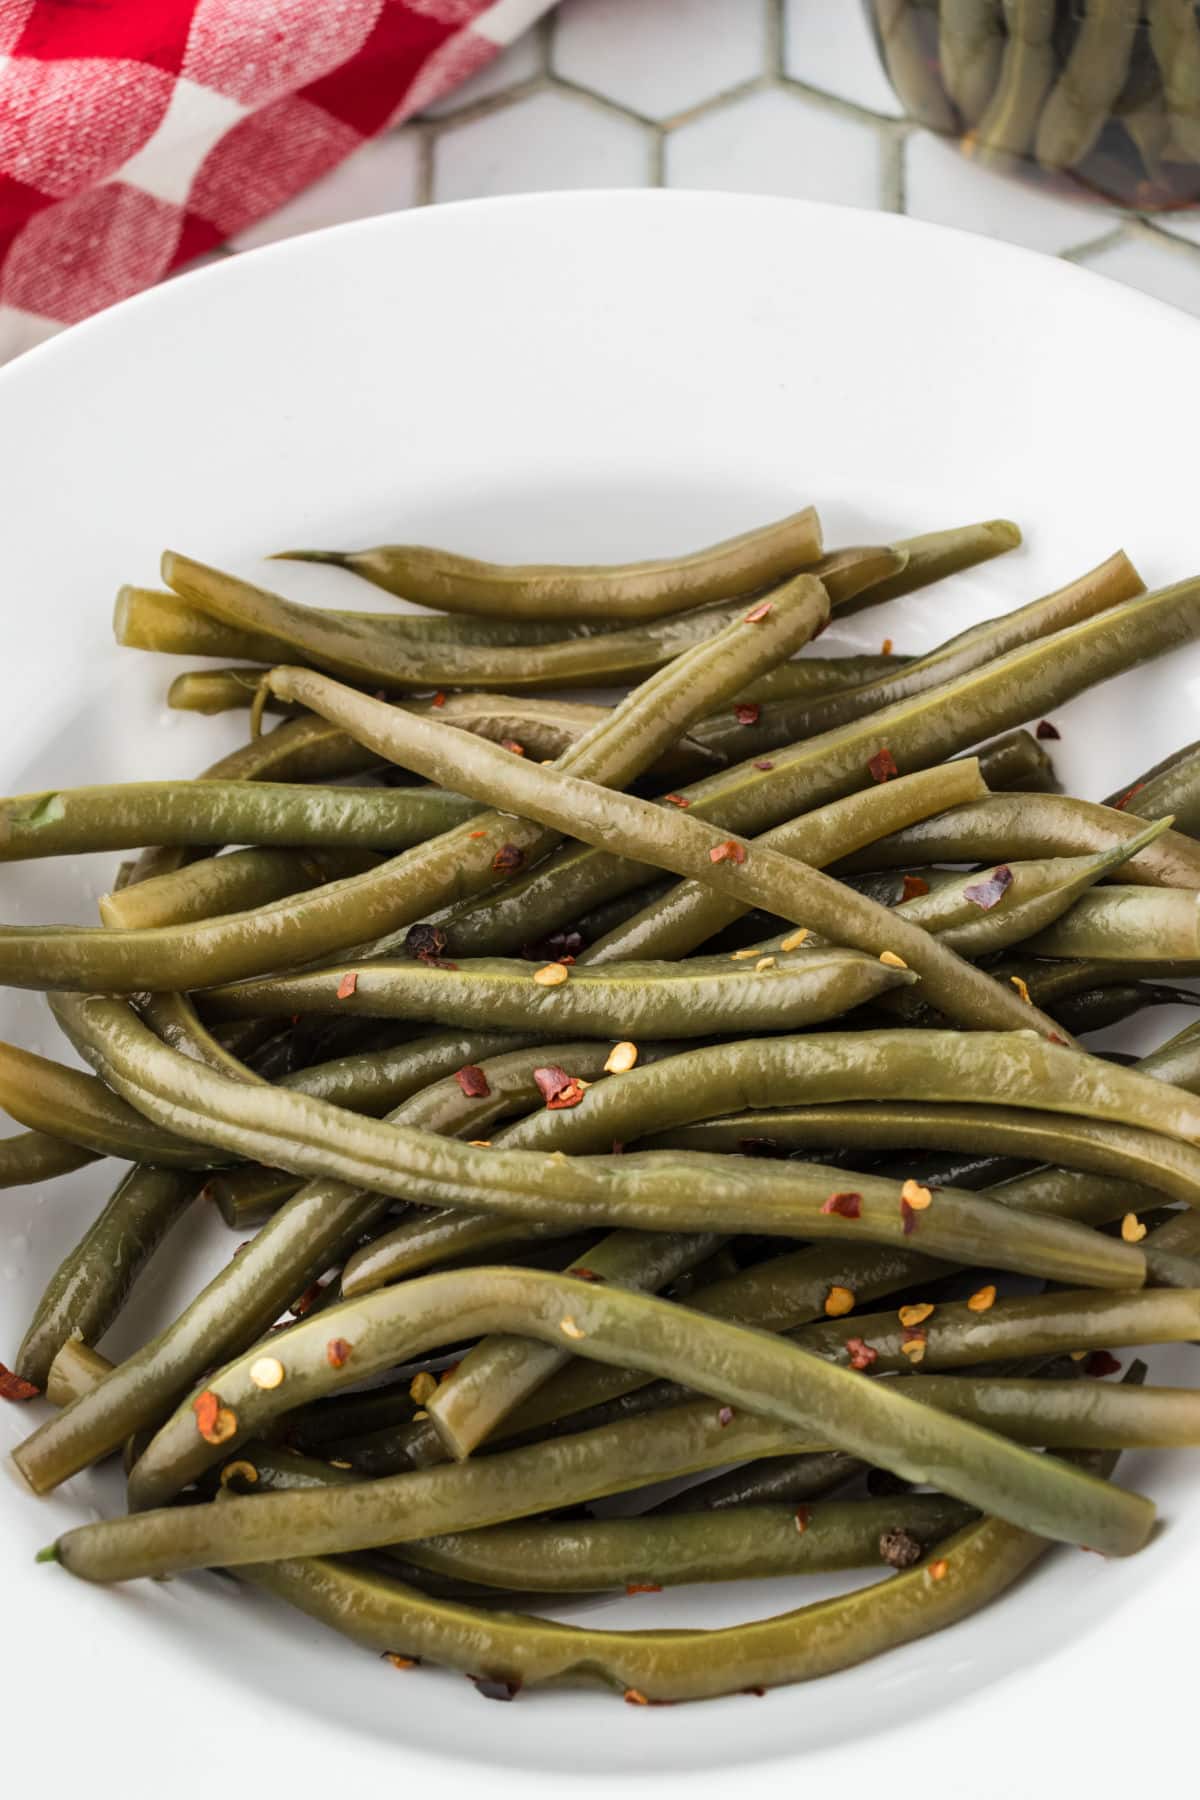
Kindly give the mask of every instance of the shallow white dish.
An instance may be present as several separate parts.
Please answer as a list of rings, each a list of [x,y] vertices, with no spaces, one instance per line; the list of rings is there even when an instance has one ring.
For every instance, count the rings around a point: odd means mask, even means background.
[[[831,543],[870,540],[1006,513],[1026,527],[1027,549],[947,586],[831,630],[820,648],[922,648],[970,622],[1049,590],[1124,543],[1154,586],[1200,568],[1191,421],[1200,414],[1200,333],[1189,319],[1056,261],[888,217],[771,200],[640,193],[548,196],[426,210],[297,239],[160,288],[34,352],[0,376],[0,475],[6,705],[0,715],[0,786],[6,793],[65,783],[194,773],[244,732],[243,714],[211,722],[166,713],[162,698],[171,665],[111,646],[109,602],[120,580],[152,582],[164,544],[263,578],[258,555],[284,543],[425,540],[497,557],[613,558],[690,547],[814,500]],[[1058,1551],[1003,1602],[953,1632],[820,1684],[707,1706],[643,1712],[603,1694],[535,1694],[510,1707],[485,1704],[462,1678],[428,1670],[406,1678],[216,1576],[96,1591],[30,1559],[59,1528],[118,1505],[113,1483],[86,1476],[41,1504],[0,1478],[0,1690],[7,1694],[6,1769],[50,1768],[58,1791],[101,1774],[103,1791],[211,1793],[213,1781],[386,1779],[437,1793],[562,1794],[565,1782],[775,1792],[779,1783],[873,1776],[904,1792],[936,1774],[976,1796],[1043,1793],[1085,1771],[1095,1800],[1146,1769],[1145,1731],[1165,1763],[1190,1742],[1182,1590],[1200,1571],[1200,1489],[1188,1454],[1128,1459],[1124,1477],[1155,1495],[1169,1528],[1142,1556],[1121,1565]],[[1097,797],[1197,733],[1200,651],[1194,648],[1061,709],[1055,759],[1070,790]],[[0,1194],[0,1355],[11,1354],[44,1280],[109,1183],[86,1169],[48,1193]],[[0,868],[0,918],[92,920],[114,858]],[[729,1622],[834,1589],[788,1584],[663,1595],[588,1611],[588,1623],[647,1625]],[[185,1225],[112,1338],[118,1354],[173,1314],[231,1242],[210,1221]],[[0,992],[0,1036],[65,1055],[38,996]],[[275,564],[268,579],[298,597],[371,604],[334,572]],[[32,1426],[38,1408],[2,1408],[0,1452]],[[1191,1351],[1160,1363],[1166,1379],[1195,1380]],[[1147,1045],[1185,1021],[1156,1014]]]

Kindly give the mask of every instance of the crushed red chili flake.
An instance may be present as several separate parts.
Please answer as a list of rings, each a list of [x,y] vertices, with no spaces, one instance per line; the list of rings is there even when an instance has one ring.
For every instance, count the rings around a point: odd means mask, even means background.
[[[383,1652],[380,1659],[388,1662],[391,1666],[399,1670],[406,1670],[420,1666],[420,1658],[408,1656],[393,1652]]]
[[[435,708],[443,708],[446,702],[446,695],[444,691],[439,690],[432,698],[431,705]]]
[[[356,992],[358,977],[357,972],[347,972],[342,978],[337,989],[336,997],[341,1000],[350,997]]]
[[[331,1368],[338,1369],[343,1368],[349,1360],[353,1352],[353,1346],[345,1339],[340,1337],[329,1341],[326,1347],[326,1357]]]
[[[754,1685],[740,1691],[745,1695],[755,1697],[765,1697],[767,1690],[764,1686],[758,1685]]]
[[[882,783],[898,776],[899,770],[891,751],[885,746],[868,759],[867,767],[874,781]]]
[[[520,1690],[521,1685],[520,1681],[511,1681],[483,1676],[471,1675],[469,1678],[483,1697],[494,1701],[511,1702]]]
[[[599,1283],[605,1280],[604,1276],[587,1267],[582,1266],[572,1268],[567,1272],[569,1276],[591,1283]]]
[[[1128,804],[1145,786],[1145,782],[1137,782],[1114,803],[1115,810],[1125,810]]]
[[[683,795],[674,792],[667,795],[666,798],[669,803],[679,808],[689,808],[691,803],[690,799]]]
[[[297,1318],[305,1316],[320,1297],[322,1292],[322,1285],[318,1282],[313,1284],[300,1295],[290,1306],[288,1310]]]
[[[549,1103],[566,1088],[570,1086],[574,1078],[559,1066],[546,1066],[533,1069],[533,1080],[545,1102]]]
[[[920,1561],[923,1551],[920,1542],[904,1528],[896,1527],[884,1532],[879,1539],[879,1552],[882,1561],[891,1567],[901,1570],[910,1568]]]
[[[576,1078],[571,1078],[565,1086],[546,1102],[547,1110],[559,1110],[572,1108],[579,1104],[586,1092],[587,1084]]]
[[[906,901],[926,895],[930,892],[929,885],[922,877],[911,874],[904,874],[902,882],[902,900]]]
[[[863,1371],[869,1368],[878,1360],[879,1352],[860,1337],[853,1337],[846,1340],[846,1347],[849,1358],[849,1366],[856,1371]]]
[[[193,1403],[199,1434],[208,1443],[218,1445],[227,1442],[236,1435],[238,1427],[236,1413],[220,1404],[218,1396],[210,1390],[205,1390]]]
[[[937,1582],[942,1581],[948,1572],[948,1563],[946,1559],[939,1559],[929,1565],[928,1573],[932,1581]]]
[[[734,705],[734,714],[738,724],[745,726],[754,726],[759,722],[761,714],[761,706],[755,702],[740,702]]]
[[[1089,1355],[1085,1364],[1085,1373],[1092,1378],[1101,1378],[1119,1373],[1122,1365],[1109,1351],[1096,1351]]]
[[[744,617],[744,623],[758,623],[765,619],[773,610],[773,602],[765,598],[756,604]]]
[[[522,757],[526,754],[524,746],[514,739],[504,739],[500,741],[500,747],[514,754]]]
[[[21,1403],[30,1401],[40,1393],[40,1389],[34,1384],[26,1380],[0,1363],[0,1399],[12,1402]]]
[[[468,833],[469,839],[480,839],[484,838],[488,835],[486,831],[482,829],[478,829]]]
[[[512,872],[520,868],[524,861],[524,851],[510,842],[502,845],[495,855],[492,862],[492,869],[496,872]]]
[[[851,1220],[860,1218],[862,1210],[862,1196],[858,1192],[837,1192],[827,1198],[819,1209],[823,1215],[838,1216]]]
[[[753,766],[757,769],[763,771],[771,771],[775,766],[773,759],[764,758],[755,760]],[[764,1692],[766,1690],[759,1690]]]
[[[902,1198],[900,1202],[900,1211],[902,1223],[902,1231],[904,1236],[912,1235],[916,1228],[917,1212],[911,1205],[907,1199]]]
[[[650,1703],[647,1697],[639,1690],[632,1688],[624,1689],[623,1698],[627,1704],[647,1707]]]
[[[403,942],[405,954],[413,959],[426,960],[438,958],[447,947],[447,937],[442,929],[433,925],[420,923],[412,926],[407,931]]]
[[[808,1529],[811,1515],[809,1509],[803,1505],[795,1510],[794,1519],[795,1527],[798,1534],[802,1534]]]
[[[965,898],[986,912],[997,905],[1012,883],[1013,877],[1011,868],[1007,865],[998,865],[982,881],[966,886],[962,891]]]
[[[886,657],[893,654],[894,645],[891,637],[885,637],[882,642],[881,649],[881,654]]]
[[[729,1406],[723,1406],[719,1409],[717,1417],[719,1425],[723,1428],[728,1426],[733,1421],[734,1415],[734,1409]]]
[[[746,860],[746,848],[735,840],[729,839],[711,849],[709,853],[710,861],[715,864],[730,860],[736,865],[742,865]]]
[[[455,1079],[465,1097],[472,1098],[489,1098],[491,1091],[485,1072],[476,1065],[467,1065],[456,1072]]]
[[[663,1589],[661,1584],[651,1583],[632,1583],[626,1584],[626,1596],[633,1596],[646,1593],[661,1593]]]
[[[1040,740],[1061,740],[1061,733],[1053,723],[1044,719],[1037,724],[1035,736]]]

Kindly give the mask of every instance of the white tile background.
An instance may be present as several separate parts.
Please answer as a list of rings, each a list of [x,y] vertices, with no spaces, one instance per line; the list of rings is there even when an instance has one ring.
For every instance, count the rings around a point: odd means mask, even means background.
[[[974,166],[951,145],[908,123],[882,72],[859,0],[563,0],[554,12],[472,81],[418,119],[371,145],[272,217],[233,241],[233,252],[346,219],[437,201],[552,188],[664,185],[793,195],[890,210],[1007,239],[1081,263],[1200,315],[1200,213],[1152,219],[1064,199]]]

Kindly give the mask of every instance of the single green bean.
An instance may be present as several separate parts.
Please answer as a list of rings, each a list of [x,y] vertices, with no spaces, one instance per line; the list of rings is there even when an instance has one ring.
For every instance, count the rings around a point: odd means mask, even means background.
[[[790,1501],[793,1505],[820,1498],[867,1471],[868,1465],[841,1452],[815,1452],[769,1458],[747,1464],[692,1485],[653,1507],[651,1513],[717,1512],[769,1502]]]
[[[45,1388],[51,1365],[65,1343],[75,1338],[90,1346],[98,1342],[115,1319],[136,1279],[172,1227],[183,1217],[199,1191],[199,1179],[178,1170],[136,1166],[126,1174],[92,1225],[56,1270],[38,1303],[15,1360],[18,1374]]]
[[[931,652],[858,688],[811,701],[806,699],[770,704],[744,733],[743,757],[768,753],[778,747],[827,732],[942,685],[1020,647],[1095,616],[1146,591],[1140,575],[1122,551],[1055,593],[962,631]],[[719,721],[704,721],[693,732],[694,740],[715,751],[724,743]]]
[[[955,117],[936,72],[923,35],[924,20],[921,9],[907,0],[873,0],[871,9],[878,41],[891,82],[909,114],[929,129],[949,134],[955,131]]]
[[[1062,918],[1027,941],[1025,948],[1035,956],[1073,958],[1132,965],[1141,963],[1146,973],[1185,973],[1200,967],[1200,893],[1194,890],[1110,887],[1083,895]]]
[[[1128,982],[1099,988],[1087,989],[1060,1002],[1055,1009],[1055,1015],[1066,1030],[1076,1036],[1109,1028],[1154,1006],[1186,1006],[1194,1008],[1200,1004],[1200,995],[1191,990],[1159,984]]]
[[[1159,818],[1171,813],[1179,830],[1193,840],[1200,835],[1200,744],[1193,743],[1178,751],[1163,764],[1148,772],[1118,799],[1135,808],[1138,814],[1147,818]]]
[[[287,551],[279,554],[282,559],[329,563],[356,573],[394,595],[444,610],[505,618],[635,620],[656,619],[720,599],[741,595],[786,579],[816,560],[821,554],[820,524],[814,509],[809,508],[705,548],[669,559],[612,566],[535,564],[511,565],[487,562],[424,546],[393,544],[359,552]]]
[[[1004,26],[999,0],[940,0],[938,51],[943,80],[962,120],[968,126],[976,124],[985,111],[999,77],[1004,45]]]
[[[1175,1287],[1197,1287],[1200,1283],[1200,1217],[1189,1210],[1175,1216],[1155,1229],[1143,1240],[1148,1270],[1156,1285]]]
[[[647,1368],[669,1379],[689,1379],[730,1404],[878,1462],[905,1477],[985,1509],[1003,1508],[1009,1519],[1049,1536],[1124,1555],[1142,1547],[1154,1523],[1153,1503],[1027,1452],[979,1428],[907,1400],[902,1384],[868,1382],[784,1342],[644,1294],[533,1271],[494,1268],[435,1275],[344,1304],[290,1329],[280,1346],[285,1381],[265,1387],[253,1377],[255,1352],[217,1370],[207,1388],[233,1416],[234,1444],[282,1411],[470,1331],[515,1331],[572,1347],[593,1360]],[[59,1560],[92,1580],[160,1572],[158,1557],[172,1535],[161,1514],[79,1528],[58,1541]],[[222,1455],[200,1433],[192,1405],[185,1402],[155,1437],[130,1475],[130,1504],[153,1507]],[[233,1508],[215,1507],[196,1541],[183,1532],[170,1566],[213,1566],[204,1538],[234,1551],[220,1562],[254,1560],[257,1528],[244,1519],[230,1535],[220,1522]],[[370,1546],[329,1539],[328,1515],[307,1538],[302,1524],[297,1535],[309,1551]],[[331,1340],[347,1347],[336,1360],[327,1353]],[[344,1523],[363,1513],[351,1500]],[[396,1540],[417,1535],[403,1521]],[[337,1498],[362,1495],[356,1483]]]
[[[302,699],[315,711],[333,718],[407,766],[440,770],[451,755],[457,764],[456,786],[481,798],[503,799],[523,815],[684,876],[703,879],[719,890],[864,951],[898,956],[923,980],[923,996],[959,1021],[974,1028],[1022,1025],[1054,1035],[1054,1026],[1018,1001],[922,932],[814,870],[770,850],[722,838],[718,829],[691,815],[668,818],[663,807],[603,789],[558,770],[530,767],[478,739],[456,748],[456,735],[428,721],[397,715],[390,708],[311,671],[279,669],[269,677],[273,689]]]
[[[1148,17],[1151,45],[1161,73],[1170,129],[1169,139],[1164,155],[1167,160],[1190,162],[1200,159],[1200,32],[1190,0],[1149,0]]]
[[[86,1149],[56,1136],[35,1130],[26,1130],[0,1140],[0,1189],[31,1184],[65,1175],[97,1159],[100,1152]]]
[[[0,977],[20,966],[29,984],[122,991],[197,987],[317,958],[413,922],[440,906],[491,885],[553,842],[541,827],[491,811],[362,875],[329,883],[315,893],[215,919],[132,931],[0,927]],[[829,614],[824,589],[802,576],[774,598],[769,616],[752,620],[741,617],[707,643],[680,657],[629,695],[565,754],[562,765],[620,785],[638,774],[717,700],[797,647]],[[462,733],[446,731],[449,743],[490,753],[516,769],[522,760]],[[411,720],[414,729],[437,730],[425,721]],[[35,936],[43,954],[30,955]]]
[[[928,862],[993,862],[999,860],[1083,855],[1103,851],[1116,842],[1130,843],[1144,828],[1145,820],[1159,815],[1127,812],[1062,795],[1014,793],[992,794],[928,817],[879,840],[839,864],[839,873],[922,865]],[[1122,884],[1192,888],[1200,887],[1200,850],[1178,831],[1168,829],[1114,870],[1110,878]]]
[[[859,595],[838,603],[838,612],[843,618],[867,607],[885,603],[982,564],[1022,545],[1021,529],[1011,520],[995,519],[960,527],[945,529],[900,540],[891,547],[905,557],[901,571],[877,581]]]
[[[398,790],[204,780],[119,784],[113,786],[59,790],[0,801],[0,862],[160,844],[170,847],[229,843],[400,850],[452,829],[480,809],[456,794],[416,788]]]
[[[1008,35],[996,88],[972,139],[976,150],[987,157],[1019,157],[1032,150],[1043,105],[1056,76],[1058,62],[1052,36],[1057,22],[1056,0],[1002,0]]]
[[[100,898],[99,909],[102,921],[108,927],[134,929],[177,924],[255,908],[373,867],[375,859],[364,851],[304,851],[275,848],[250,848],[200,859],[179,869],[129,884]]]
[[[204,997],[205,1016],[211,1019],[338,1012],[353,1016],[411,1019],[467,1027],[479,1022],[506,1029],[616,1038],[628,1033],[687,1038],[725,1032],[792,1029],[834,1018],[896,986],[912,983],[911,974],[856,951],[802,947],[791,955],[773,947],[755,964],[722,957],[620,963],[606,968],[580,968],[556,988],[540,984],[545,971],[526,961],[485,957],[445,968],[418,960],[374,960],[349,971],[339,966],[212,989]]]
[[[576,1592],[631,1585],[673,1586],[695,1582],[760,1578],[881,1565],[880,1538],[896,1528],[907,1531],[924,1548],[960,1529],[972,1518],[970,1509],[937,1495],[911,1495],[890,1499],[827,1503],[807,1511],[800,1531],[795,1506],[751,1506],[734,1511],[699,1512],[589,1521],[516,1523],[409,1543],[405,1553],[419,1568],[462,1577],[491,1587]]]
[[[47,1377],[45,1396],[50,1403],[58,1407],[64,1406],[96,1386],[115,1366],[104,1356],[77,1338],[68,1338],[55,1357]]]
[[[973,753],[978,760],[981,772],[990,792],[1017,790],[1042,793],[1056,791],[1058,784],[1052,760],[1044,745],[1026,729],[1016,729],[978,746]]]
[[[1048,169],[1072,168],[1079,164],[1095,144],[1124,88],[1134,44],[1140,25],[1140,7],[1128,5],[1128,0],[1086,0],[1083,16],[1065,64],[1050,93],[1038,124],[1035,145],[1037,160]]]

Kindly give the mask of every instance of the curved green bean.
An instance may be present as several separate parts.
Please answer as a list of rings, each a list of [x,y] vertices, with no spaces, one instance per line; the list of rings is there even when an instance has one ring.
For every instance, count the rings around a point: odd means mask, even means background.
[[[974,125],[984,113],[999,76],[1005,38],[1000,0],[941,0],[939,11],[938,57],[945,86],[963,122],[968,126]]]
[[[852,1373],[800,1352],[788,1343],[640,1293],[539,1272],[492,1268],[435,1275],[344,1304],[291,1328],[278,1347],[286,1379],[264,1387],[250,1374],[258,1359],[255,1351],[215,1372],[208,1388],[234,1416],[235,1444],[282,1411],[471,1331],[515,1331],[572,1347],[590,1359],[646,1368],[668,1379],[689,1379],[728,1403],[873,1460],[905,1477],[982,1508],[1002,1507],[1011,1520],[1050,1536],[1123,1555],[1142,1547],[1153,1525],[1154,1505],[1046,1459],[1039,1459],[984,1430],[907,1400],[902,1385],[859,1381]],[[59,1559],[91,1579],[154,1572],[166,1522],[150,1516],[79,1528],[59,1540]],[[197,1415],[186,1401],[154,1438],[130,1475],[131,1504],[153,1507],[222,1455],[197,1429]],[[215,1507],[206,1529],[234,1551],[229,1562],[254,1560],[255,1525],[226,1534],[221,1522],[231,1508]],[[309,1549],[369,1547],[367,1540],[329,1542],[332,1520],[328,1513],[299,1536]],[[185,1529],[175,1567],[198,1566]],[[338,1365],[326,1352],[331,1339],[350,1347]],[[369,1511],[350,1502],[344,1524]],[[357,1483],[337,1497],[363,1494]]]
[[[721,1511],[777,1501],[801,1503],[820,1498],[867,1471],[866,1464],[841,1452],[813,1452],[770,1458],[747,1464],[692,1485],[650,1509],[652,1514]]]
[[[1140,815],[1149,818],[1159,818],[1171,813],[1180,832],[1193,839],[1200,836],[1200,743],[1194,743],[1179,751],[1135,782],[1126,793],[1115,797],[1115,803],[1123,801]]]
[[[1056,0],[1002,0],[1008,36],[995,89],[972,140],[978,152],[988,156],[1017,157],[1031,151],[1043,105],[1057,73],[1057,57],[1052,37],[1057,23]]]
[[[947,100],[922,33],[925,22],[920,9],[911,4],[911,0],[871,0],[871,9],[880,48],[890,80],[908,113],[926,127],[937,132],[953,134],[956,122],[953,110]]]
[[[1095,144],[1125,85],[1134,44],[1140,25],[1140,8],[1129,5],[1127,0],[1087,0],[1068,58],[1048,97],[1038,124],[1034,148],[1039,163],[1050,169],[1070,168],[1079,164]]]
[[[206,857],[174,870],[129,884],[100,898],[99,909],[103,924],[113,928],[137,929],[186,923],[233,912],[247,911],[371,868],[376,859],[362,851],[307,851],[259,847]]]
[[[1033,955],[1141,965],[1146,972],[1183,973],[1200,965],[1200,892],[1193,890],[1112,887],[1082,895],[1063,917],[1027,941],[1025,948]]]
[[[1148,17],[1151,46],[1162,77],[1169,127],[1169,138],[1163,156],[1169,160],[1196,161],[1200,156],[1200,32],[1190,0],[1149,0]]]
[[[184,1169],[218,1166],[230,1159],[217,1150],[184,1140],[166,1130],[157,1129],[95,1077],[6,1043],[0,1043],[0,1108],[31,1131],[53,1135],[96,1154]]]
[[[739,1509],[585,1521],[521,1522],[406,1544],[406,1557],[420,1568],[466,1578],[485,1586],[583,1593],[609,1587],[649,1585],[663,1587],[698,1582],[758,1578],[881,1565],[880,1537],[897,1528],[907,1531],[925,1548],[967,1525],[972,1510],[935,1494],[821,1504],[808,1511],[801,1532],[794,1505],[756,1505]]]
[[[860,595],[837,602],[837,610],[842,618],[870,606],[885,603],[987,562],[1022,545],[1022,533],[1013,520],[995,519],[960,527],[944,529],[899,540],[891,547],[905,558],[902,569],[875,582]]]
[[[1143,1240],[1149,1274],[1156,1285],[1193,1288],[1200,1285],[1200,1215],[1187,1211],[1173,1217],[1153,1231]]]
[[[87,1149],[51,1134],[36,1130],[26,1130],[0,1140],[0,1189],[31,1184],[65,1175],[97,1159],[100,1152]]]

